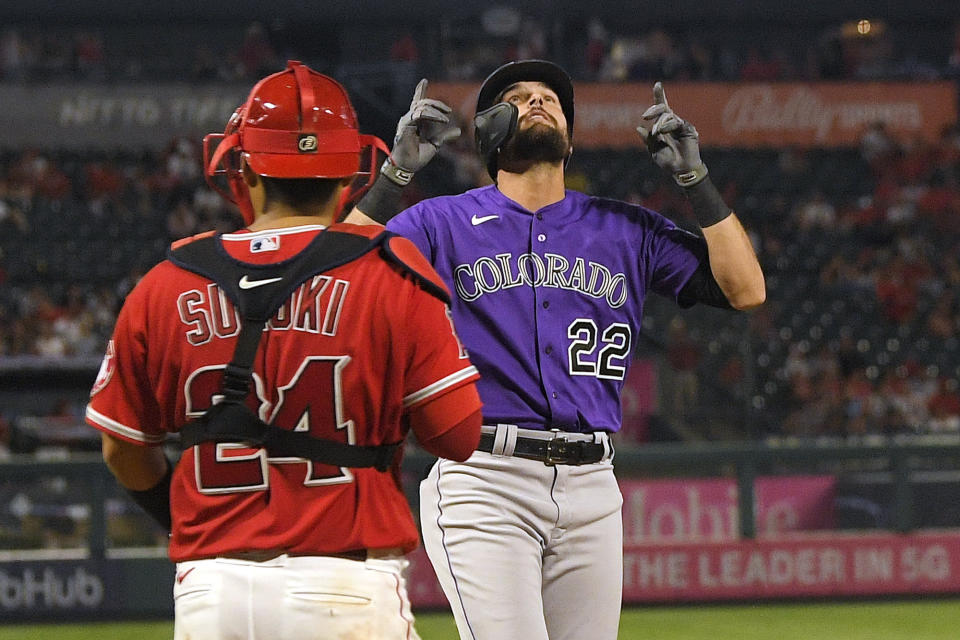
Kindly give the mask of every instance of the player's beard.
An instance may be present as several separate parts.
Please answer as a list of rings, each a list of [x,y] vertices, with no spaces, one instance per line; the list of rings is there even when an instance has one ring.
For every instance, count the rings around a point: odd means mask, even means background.
[[[566,133],[556,128],[541,123],[537,123],[529,127],[519,129],[501,149],[498,159],[498,168],[515,173],[520,173],[538,163],[559,164],[565,160],[569,152],[570,145]]]

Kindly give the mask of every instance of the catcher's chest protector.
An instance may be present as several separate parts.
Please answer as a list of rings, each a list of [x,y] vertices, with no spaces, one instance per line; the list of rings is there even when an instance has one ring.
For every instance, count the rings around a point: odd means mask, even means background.
[[[375,467],[383,472],[389,468],[400,443],[377,446],[357,446],[316,438],[305,432],[294,432],[265,423],[244,405],[250,390],[253,363],[265,324],[300,285],[313,276],[350,262],[387,243],[392,234],[384,232],[372,238],[354,234],[327,230],[318,234],[308,246],[294,257],[277,263],[261,265],[242,262],[228,255],[216,236],[207,236],[169,250],[168,259],[175,265],[213,280],[236,306],[242,320],[240,332],[232,361],[224,372],[222,391],[223,398],[199,419],[186,424],[180,430],[181,448],[185,449],[203,442],[242,442],[267,449],[273,457],[292,456],[338,466],[355,467]],[[270,282],[270,287],[258,286]]]

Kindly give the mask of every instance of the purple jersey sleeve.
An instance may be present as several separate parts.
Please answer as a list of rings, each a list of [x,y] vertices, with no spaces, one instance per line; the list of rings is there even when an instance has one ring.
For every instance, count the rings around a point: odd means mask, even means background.
[[[418,204],[406,209],[402,214],[391,219],[386,226],[388,230],[403,236],[413,242],[424,256],[432,263],[434,262],[433,249],[428,232],[430,228],[423,220],[425,209],[429,212],[429,206]]]
[[[387,228],[412,240],[445,280],[454,297],[452,308],[456,328],[482,376],[478,384],[486,423],[507,423],[529,428],[557,428],[573,431],[618,431],[621,423],[620,394],[640,333],[643,305],[649,291],[675,299],[700,262],[685,233],[664,217],[642,207],[568,191],[564,200],[532,213],[491,186],[423,201],[394,218]]]

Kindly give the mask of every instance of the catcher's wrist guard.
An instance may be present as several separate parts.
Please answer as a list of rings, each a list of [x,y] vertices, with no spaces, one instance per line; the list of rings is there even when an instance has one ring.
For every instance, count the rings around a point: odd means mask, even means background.
[[[172,520],[170,505],[170,490],[173,467],[167,460],[167,471],[158,483],[149,489],[138,491],[127,489],[128,493],[137,504],[160,524],[167,533],[171,532]]]
[[[356,206],[358,210],[379,223],[384,225],[401,210],[401,198],[403,187],[386,173],[386,166],[396,167],[389,160],[384,163],[384,169],[381,169],[381,175],[388,179],[377,179]]]
[[[691,204],[694,213],[701,228],[708,227],[721,221],[733,213],[724,201],[722,197],[710,179],[704,175],[701,179],[689,187],[684,188],[684,192]]]

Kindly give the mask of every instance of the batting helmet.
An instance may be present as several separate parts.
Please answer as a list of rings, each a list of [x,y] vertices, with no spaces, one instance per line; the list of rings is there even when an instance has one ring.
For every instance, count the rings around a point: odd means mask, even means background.
[[[568,74],[559,66],[551,62],[543,60],[532,59],[507,63],[497,69],[487,77],[480,89],[478,97],[474,122],[476,147],[484,159],[491,177],[496,179],[497,169],[497,154],[501,145],[512,135],[516,126],[517,112],[499,108],[498,101],[503,91],[517,82],[542,82],[555,92],[567,122],[568,134],[572,137],[574,118],[574,94],[572,82]]]
[[[246,185],[241,175],[240,158],[244,159],[255,173],[272,178],[343,178],[360,174],[362,152],[366,146],[374,156],[378,148],[388,154],[387,146],[375,136],[360,135],[355,111],[344,88],[333,79],[315,71],[298,61],[290,60],[285,70],[263,78],[252,88],[245,103],[238,108],[228,122],[224,134],[208,134],[204,139],[204,163],[207,182],[223,196],[238,206],[247,224],[253,221],[254,215]],[[351,187],[339,205],[356,198],[369,184],[360,188]],[[213,178],[218,175],[226,175],[230,193],[221,188]],[[372,157],[367,166],[374,166]]]

